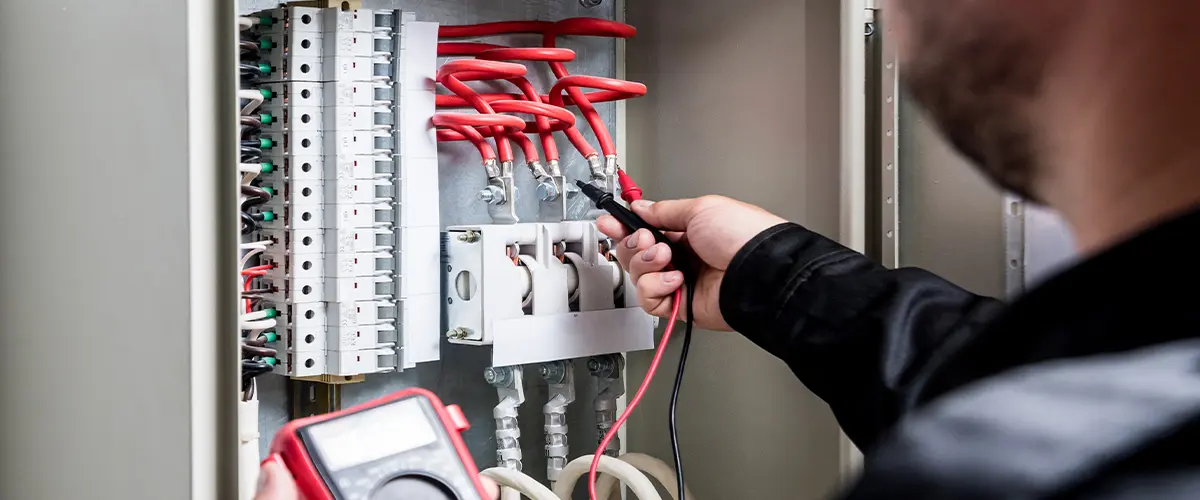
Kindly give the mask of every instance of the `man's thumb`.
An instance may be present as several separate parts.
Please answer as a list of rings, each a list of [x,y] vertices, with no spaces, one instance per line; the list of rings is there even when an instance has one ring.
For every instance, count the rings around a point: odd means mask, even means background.
[[[642,200],[635,201],[630,205],[633,211],[651,225],[661,230],[668,231],[685,231],[694,213],[698,199],[682,199],[680,200],[669,200],[654,202]]]
[[[281,463],[278,455],[272,455],[262,463],[260,473],[255,500],[298,500],[298,493],[288,471]]]

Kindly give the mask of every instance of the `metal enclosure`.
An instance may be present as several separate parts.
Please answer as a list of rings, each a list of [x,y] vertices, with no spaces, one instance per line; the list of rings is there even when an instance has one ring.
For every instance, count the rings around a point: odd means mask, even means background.
[[[638,27],[639,35],[627,43],[627,78],[643,82],[653,91],[646,97],[627,103],[627,163],[650,197],[661,199],[717,193],[754,203],[825,234],[836,236],[839,231],[839,182],[840,2],[836,0],[760,0],[736,5],[714,0],[661,0],[627,3],[627,22]],[[738,335],[696,331],[678,413],[681,443],[689,487],[705,498],[824,499],[838,483],[840,445],[837,425],[823,402],[811,395],[782,363]],[[668,459],[671,455],[665,427],[671,375],[678,358],[676,349],[668,351],[661,379],[652,386],[629,427],[629,449]],[[640,380],[650,357],[646,353],[630,356],[629,381]]]
[[[4,379],[0,409],[0,499],[111,498],[236,499],[236,393],[237,389],[236,306],[235,120],[232,3],[204,1],[4,1],[0,18],[0,70],[4,133],[0,135],[0,351],[0,374]]]

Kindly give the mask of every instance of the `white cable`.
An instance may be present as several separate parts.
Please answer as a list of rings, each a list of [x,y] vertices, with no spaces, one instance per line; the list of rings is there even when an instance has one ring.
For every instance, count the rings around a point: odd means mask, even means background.
[[[254,247],[241,258],[239,262],[239,271],[246,269],[246,266],[250,260],[255,256],[262,253],[266,250],[266,245],[261,247]]]
[[[239,319],[243,322],[250,322],[260,320],[267,319],[271,312],[270,310],[261,310],[253,312],[242,314]]]
[[[656,488],[644,474],[632,465],[617,459],[602,454],[598,469],[600,472],[614,476],[630,489],[639,500],[661,500]],[[585,455],[572,461],[561,471],[559,479],[555,485],[554,492],[560,499],[567,500],[571,498],[576,484],[580,477],[586,477],[594,455]]]
[[[256,174],[261,173],[262,169],[263,168],[261,164],[253,163],[240,163],[239,166],[239,172],[250,174],[251,173]]]
[[[240,330],[264,330],[274,328],[277,324],[275,319],[265,319],[267,320],[253,321],[242,321],[240,325]]]
[[[673,500],[679,500],[676,481],[676,473],[674,469],[661,460],[651,456],[639,453],[628,453],[619,457],[620,461],[628,463],[653,478],[666,489]],[[597,496],[601,499],[611,498],[617,479],[609,474],[597,479]],[[685,483],[684,500],[696,500]],[[615,496],[619,498],[619,493]]]
[[[239,29],[242,31],[249,29],[256,24],[256,20],[252,18],[248,17],[239,17],[238,20]]]
[[[239,244],[239,249],[244,250],[249,250],[262,248],[263,249],[273,244],[275,242],[272,240],[259,240],[261,241],[250,242],[246,242]]]
[[[241,109],[241,115],[248,115],[260,107],[264,101],[264,95],[258,90],[239,90],[237,94],[238,99],[246,99],[250,101],[246,106]]]
[[[517,470],[499,467],[495,467],[481,472],[481,476],[492,479],[502,486],[515,490],[526,497],[535,500],[561,500],[551,490],[531,477]]]

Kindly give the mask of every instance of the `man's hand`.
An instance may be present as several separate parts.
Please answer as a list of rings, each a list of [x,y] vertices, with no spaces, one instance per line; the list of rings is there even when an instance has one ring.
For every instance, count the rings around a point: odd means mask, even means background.
[[[630,207],[647,222],[663,231],[668,237],[689,247],[702,261],[697,280],[694,309],[696,324],[701,328],[726,331],[731,330],[723,318],[719,306],[719,292],[724,273],[737,252],[756,235],[769,228],[787,221],[758,207],[720,196],[706,196],[700,198],[657,202],[635,201]],[[597,221],[598,229],[619,243],[614,246],[617,258],[635,283],[641,306],[652,315],[667,318],[672,308],[672,294],[684,284],[682,272],[665,270],[673,258],[670,246],[655,242],[653,236],[644,230],[630,236],[626,228],[610,216],[604,215]]]
[[[258,488],[254,500],[300,500],[299,493],[294,479],[277,455],[272,455],[261,466]],[[485,498],[500,499],[500,489],[498,485],[487,477],[481,478],[487,494]]]

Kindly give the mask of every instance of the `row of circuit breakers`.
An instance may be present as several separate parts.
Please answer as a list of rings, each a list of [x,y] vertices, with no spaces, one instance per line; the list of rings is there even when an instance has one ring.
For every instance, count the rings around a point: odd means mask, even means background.
[[[493,366],[510,366],[653,348],[654,320],[637,308],[633,287],[615,261],[606,256],[601,236],[589,220],[441,227],[437,143],[431,118],[435,111],[438,26],[405,12],[284,7],[255,14],[260,21],[252,29],[266,42],[260,56],[264,73],[258,85],[268,97],[261,109],[274,117],[261,134],[272,146],[262,157],[275,167],[261,176],[264,184],[279,193],[262,208],[274,212],[275,220],[263,221],[259,235],[275,242],[262,256],[276,267],[263,276],[275,289],[266,301],[278,310],[279,363],[275,372],[295,377],[348,376],[401,370],[439,359],[441,341],[492,347]],[[443,168],[480,168],[477,164],[439,166]]]

